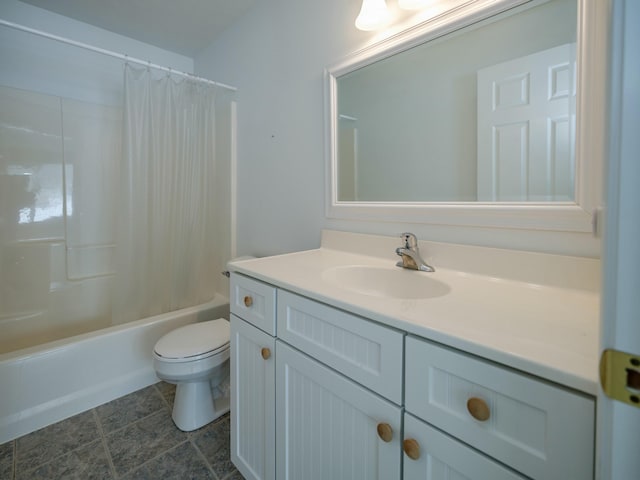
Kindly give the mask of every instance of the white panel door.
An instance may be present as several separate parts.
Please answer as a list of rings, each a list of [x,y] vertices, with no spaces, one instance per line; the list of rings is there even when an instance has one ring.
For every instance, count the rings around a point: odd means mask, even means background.
[[[401,446],[401,409],[278,340],[276,350],[276,365],[277,471],[279,480],[325,480],[329,479],[350,480],[387,480],[400,478]],[[378,424],[388,424],[392,433],[391,441],[385,442],[377,435]]]
[[[232,314],[231,321],[231,460],[246,480],[275,480],[275,364],[274,353],[275,339]],[[271,355],[265,359],[262,352],[266,347]]]
[[[614,349],[640,356],[640,246],[640,143],[640,28],[640,3],[636,0],[613,0],[613,40],[611,44],[611,106],[609,112],[609,144],[605,243],[604,256],[603,309],[601,349]],[[638,446],[640,427],[640,408],[613,400],[601,393],[598,400],[598,438],[599,480],[623,480],[640,478],[640,458]],[[638,390],[630,389],[629,396],[640,397]]]
[[[479,70],[477,74],[477,127],[478,201],[570,201],[574,199],[575,155],[575,44],[567,44]]]
[[[405,453],[404,458],[404,471],[403,480],[470,480],[479,479],[502,480],[524,480],[525,477],[518,475],[511,470],[483,455],[414,417],[409,414],[404,415],[404,440],[418,442],[418,458],[411,458]]]

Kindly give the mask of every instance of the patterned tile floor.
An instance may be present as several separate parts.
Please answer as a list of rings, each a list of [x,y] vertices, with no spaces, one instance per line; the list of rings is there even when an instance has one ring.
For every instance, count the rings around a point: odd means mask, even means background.
[[[225,415],[214,422],[196,431],[185,433],[176,428],[171,419],[171,411],[176,386],[161,382],[1,445],[0,450],[0,480],[79,479],[113,480],[184,479],[239,480],[243,478],[230,462],[229,439],[229,415]]]

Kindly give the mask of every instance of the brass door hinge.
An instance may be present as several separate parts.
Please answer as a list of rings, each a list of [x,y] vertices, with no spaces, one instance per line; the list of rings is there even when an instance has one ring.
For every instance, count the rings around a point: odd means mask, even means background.
[[[635,355],[610,349],[606,349],[602,354],[600,361],[600,381],[602,388],[606,395],[613,399],[638,407],[640,407],[640,355]]]

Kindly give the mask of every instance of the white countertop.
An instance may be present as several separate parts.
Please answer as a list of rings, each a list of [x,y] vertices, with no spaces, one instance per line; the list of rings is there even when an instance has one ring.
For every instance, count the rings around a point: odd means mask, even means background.
[[[599,296],[593,289],[565,287],[526,282],[519,279],[498,277],[485,274],[464,272],[440,266],[434,258],[435,273],[429,273],[404,270],[410,275],[428,275],[450,286],[451,290],[445,295],[424,299],[408,299],[386,298],[354,292],[340,287],[323,275],[329,268],[347,265],[364,265],[385,268],[394,266],[396,259],[392,250],[387,259],[324,247],[319,249],[270,257],[237,261],[229,264],[230,269],[288,290],[357,314],[375,321],[485,358],[516,369],[595,396],[598,384]],[[553,264],[563,263],[560,259],[549,256]],[[490,256],[500,251],[486,248]]]

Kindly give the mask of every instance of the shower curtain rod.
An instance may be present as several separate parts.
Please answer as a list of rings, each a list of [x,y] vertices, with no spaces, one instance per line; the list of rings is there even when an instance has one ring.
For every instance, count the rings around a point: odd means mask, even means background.
[[[120,59],[124,61],[138,64],[163,71],[190,79],[196,81],[209,84],[232,91],[237,91],[236,87],[217,82],[185,72],[163,66],[115,52],[65,38],[28,27],[0,19],[0,25],[26,32],[63,43],[74,46],[105,55]]]

